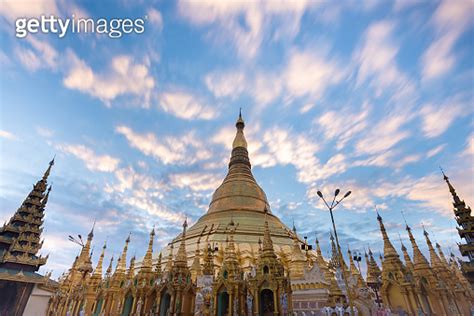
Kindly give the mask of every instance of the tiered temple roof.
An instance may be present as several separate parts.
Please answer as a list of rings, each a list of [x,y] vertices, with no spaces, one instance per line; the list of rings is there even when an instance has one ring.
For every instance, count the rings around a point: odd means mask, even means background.
[[[46,263],[48,256],[44,257],[38,254],[43,245],[41,237],[44,213],[51,189],[47,182],[51,169],[54,164],[54,158],[50,163],[42,178],[34,185],[31,191],[21,205],[7,223],[0,227],[0,268],[11,270],[18,270],[32,272],[37,271],[40,267]]]

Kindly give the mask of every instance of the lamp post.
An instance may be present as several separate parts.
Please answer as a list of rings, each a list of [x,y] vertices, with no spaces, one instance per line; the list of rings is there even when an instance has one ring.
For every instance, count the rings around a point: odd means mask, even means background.
[[[336,200],[341,190],[337,189],[336,188],[333,199],[330,205],[328,204],[321,191],[317,190],[317,195],[321,198],[328,209],[330,213],[331,217],[332,224],[335,236],[337,248],[338,248],[338,254],[343,278],[346,289],[348,299],[350,308],[351,315],[354,316],[354,311],[351,293],[346,275],[346,270],[345,272],[343,258],[340,245],[338,240],[338,236],[334,219],[333,212],[334,208],[338,205],[351,194],[351,191],[347,191],[341,199]]]
[[[357,262],[359,271],[360,274],[361,272],[360,263],[362,259],[361,254],[360,252],[355,252],[353,258],[353,260]]]

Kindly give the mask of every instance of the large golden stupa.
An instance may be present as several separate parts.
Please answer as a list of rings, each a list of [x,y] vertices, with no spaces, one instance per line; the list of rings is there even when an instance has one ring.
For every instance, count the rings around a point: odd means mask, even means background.
[[[185,237],[188,262],[192,262],[199,242],[201,251],[208,243],[223,251],[227,233],[227,227],[230,222],[236,223],[237,227],[234,238],[244,270],[249,269],[252,264],[252,260],[258,252],[259,244],[263,237],[263,226],[266,215],[268,222],[272,240],[277,254],[284,258],[290,253],[297,237],[279,218],[273,215],[265,193],[253,176],[244,131],[245,124],[240,113],[236,125],[236,135],[234,139],[227,174],[221,185],[217,188],[213,195],[207,212],[193,225],[188,230]],[[183,235],[178,235],[162,253],[165,263],[171,248],[177,249]],[[220,264],[220,259],[218,255],[216,264]]]

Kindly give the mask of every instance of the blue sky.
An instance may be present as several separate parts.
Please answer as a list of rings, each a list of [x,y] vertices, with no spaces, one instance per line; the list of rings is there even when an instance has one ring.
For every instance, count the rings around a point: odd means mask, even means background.
[[[242,106],[254,175],[266,192],[273,211],[290,227],[294,221],[301,235],[307,235],[312,243],[317,233],[326,255],[329,250],[330,217],[315,194],[319,188],[329,196],[337,187],[354,192],[335,213],[342,244],[362,252],[367,245],[377,252],[382,249],[374,205],[378,207],[394,244],[399,248],[398,233],[406,240],[401,210],[412,227],[421,249],[427,250],[421,230],[423,224],[433,240],[441,242],[446,252],[457,251],[457,237],[449,192],[438,169],[441,164],[464,200],[472,205],[474,193],[473,82],[473,6],[471,1],[398,1],[284,2],[160,1],[76,2],[61,0],[40,1],[5,1],[0,8],[1,73],[0,149],[1,155],[0,220],[8,220],[56,154],[56,162],[50,180],[54,183],[46,214],[43,253],[51,253],[46,270],[53,269],[56,276],[69,267],[79,247],[67,241],[67,234],[86,234],[96,218],[96,248],[108,239],[108,256],[119,253],[128,232],[132,232],[131,252],[143,256],[149,232],[155,224],[160,247],[177,234],[186,215],[193,222],[206,211],[212,193],[225,176],[238,110]],[[60,40],[55,34],[31,34],[22,40],[15,37],[14,21],[19,17],[37,17],[41,14],[93,18],[145,18],[144,34],[127,34],[118,39],[92,33],[68,34]]]

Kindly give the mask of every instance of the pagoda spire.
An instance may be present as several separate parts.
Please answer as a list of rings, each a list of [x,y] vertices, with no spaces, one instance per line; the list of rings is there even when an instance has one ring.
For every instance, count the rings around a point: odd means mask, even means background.
[[[53,166],[54,166],[55,161],[55,157],[53,157],[53,158],[49,163],[49,165],[42,178],[43,181],[46,182],[47,182],[47,180],[50,174],[52,167]]]
[[[429,237],[429,235],[427,231],[423,228],[423,233],[425,237],[427,245],[429,250],[430,256],[431,265],[436,272],[440,272],[444,271],[442,263],[435,250]]]
[[[106,246],[106,242],[104,242],[104,245],[103,245],[101,254],[99,258],[98,263],[95,269],[94,270],[93,277],[97,278],[101,278],[102,276],[102,270],[103,262],[105,254]]]
[[[399,258],[399,256],[389,238],[386,231],[382,218],[378,212],[377,210],[377,219],[379,223],[381,233],[383,238],[384,244],[384,256],[385,260],[391,259],[394,258]]]
[[[438,251],[439,256],[442,262],[447,266],[449,265],[449,264],[445,256],[439,243],[436,243],[436,247]]]
[[[155,266],[155,272],[158,277],[161,277],[162,273],[162,254],[160,251],[157,262]]]
[[[270,234],[269,226],[267,218],[268,211],[269,210],[265,209],[265,218],[264,227],[263,248],[263,256],[265,257],[272,258],[276,258],[276,254],[275,254],[272,240]]]
[[[315,241],[316,247],[316,252],[319,258],[320,255],[322,258],[322,253],[319,241],[320,240],[316,237]]]
[[[79,263],[82,264],[85,262],[90,255],[91,249],[91,244],[94,236],[95,220],[94,222],[90,232],[89,233],[85,244],[82,248],[79,257]]]
[[[231,279],[238,278],[240,275],[240,266],[236,255],[234,239],[234,234],[238,226],[234,224],[233,220],[231,220],[226,229],[226,234],[228,235],[226,239],[226,245],[224,253],[224,257],[223,266],[221,269],[222,273],[227,273]]]
[[[399,237],[401,245],[401,249],[403,254],[406,267],[411,271],[415,270],[414,269],[414,266],[412,261],[407,251],[407,249],[403,243],[401,237],[399,233]]]
[[[411,231],[411,228],[407,225],[406,224],[406,229],[408,233],[410,241],[412,245],[413,251],[413,256],[414,270],[429,269],[429,264],[427,260],[421,252],[415,240]]]
[[[197,280],[195,279],[202,274],[202,270],[200,260],[201,260],[200,245],[200,236],[197,241],[197,244],[195,253],[192,265],[191,266],[191,271],[193,280]]]
[[[32,272],[36,271],[47,262],[47,257],[43,257],[37,255],[42,246],[41,235],[43,230],[41,227],[43,223],[44,211],[49,196],[50,188],[46,194],[47,186],[47,179],[51,171],[54,160],[52,160],[42,179],[38,181],[20,206],[7,223],[2,227],[0,227],[0,253],[4,254],[0,257],[0,268],[7,266],[11,269],[16,270],[23,270]]]
[[[453,186],[450,182],[449,178],[446,175],[442,169],[441,170],[443,177],[447,184],[450,192],[453,198],[454,203],[452,203],[456,206],[464,203],[459,197],[456,192],[454,187]]]
[[[229,164],[229,175],[233,165],[238,165],[248,174],[249,173],[251,174],[250,170],[251,166],[248,154],[247,147],[247,142],[244,134],[244,130],[245,124],[240,111],[240,113],[235,125],[237,130],[235,137],[232,144],[232,151],[231,158]]]
[[[376,262],[373,256],[373,254],[370,248],[369,249],[368,255],[366,252],[365,255],[367,267],[367,276],[366,280],[367,284],[373,283],[377,283],[378,281],[379,276],[381,275],[381,271]]]
[[[128,269],[127,278],[131,280],[132,279],[134,278],[134,274],[135,266],[136,257],[137,256],[133,255],[130,260],[129,268]]]
[[[316,261],[320,269],[327,269],[327,264],[324,258],[323,257],[319,241],[317,237],[316,238],[315,242],[316,244],[316,252],[317,254]]]
[[[208,243],[206,248],[205,250],[204,257],[203,274],[206,275],[214,275],[214,265],[213,250],[210,243]]]
[[[126,271],[126,266],[127,256],[128,246],[130,242],[130,238],[131,234],[130,232],[129,234],[125,242],[125,243],[121,256],[119,257],[115,273],[125,273]]]
[[[113,254],[110,260],[109,265],[106,271],[106,277],[109,278],[111,277],[113,265],[114,257]]]
[[[236,124],[237,132],[233,142],[233,149],[240,147],[247,149],[247,142],[246,140],[243,132],[245,125],[244,121],[242,117],[241,109],[240,108],[239,115],[239,116],[236,122]]]
[[[153,263],[152,261],[153,249],[153,244],[155,233],[155,229],[154,226],[150,233],[148,248],[141,265],[141,271],[147,272],[151,272]]]
[[[187,220],[186,218],[183,224],[183,230],[180,245],[174,262],[174,266],[177,268],[187,268],[187,258],[185,242],[186,238],[186,231],[188,224],[187,225]]]
[[[170,245],[169,255],[168,253],[168,258],[167,260],[165,269],[167,273],[171,273],[173,266],[173,252],[174,246],[172,242]]]

